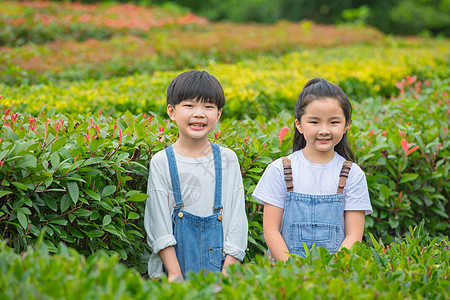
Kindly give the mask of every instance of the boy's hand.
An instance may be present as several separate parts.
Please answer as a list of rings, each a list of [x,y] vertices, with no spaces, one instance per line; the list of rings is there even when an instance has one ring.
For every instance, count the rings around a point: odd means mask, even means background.
[[[227,254],[225,258],[225,260],[223,268],[221,272],[222,274],[226,276],[227,274],[226,267],[235,263],[239,261],[234,257],[230,255]]]
[[[173,246],[169,246],[158,253],[162,260],[165,268],[166,268],[168,274],[168,278],[169,282],[171,282],[179,278],[182,280],[183,279],[181,270],[176,254],[175,249]]]

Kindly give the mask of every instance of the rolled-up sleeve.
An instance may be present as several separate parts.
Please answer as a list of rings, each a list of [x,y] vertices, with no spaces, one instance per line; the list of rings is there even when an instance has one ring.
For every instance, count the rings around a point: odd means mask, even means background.
[[[227,195],[228,200],[225,204],[224,211],[224,253],[232,256],[241,261],[244,259],[247,247],[248,235],[248,222],[245,207],[245,200],[243,183],[238,160],[236,154],[232,152],[229,159],[233,161],[233,163],[229,164],[228,174],[230,174],[231,182],[230,182],[233,192]]]
[[[227,229],[225,233],[224,249],[224,253],[232,256],[241,261],[245,258],[245,251],[247,247],[248,231],[248,224],[247,217],[245,211],[245,206],[244,193],[243,189],[239,189],[233,193],[233,204],[230,211],[223,218],[228,220]]]
[[[147,191],[148,197],[146,203],[144,220],[144,224],[147,235],[147,241],[153,252],[156,253],[168,247],[177,244],[173,233],[171,218],[171,209],[169,203],[168,191],[167,184],[164,180],[165,176],[163,174],[164,171],[161,165],[161,159],[156,158],[157,159],[151,161],[150,168]]]

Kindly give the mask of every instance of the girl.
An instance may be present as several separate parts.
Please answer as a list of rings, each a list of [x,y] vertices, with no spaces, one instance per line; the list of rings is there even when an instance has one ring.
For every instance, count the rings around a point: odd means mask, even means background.
[[[346,133],[350,126],[352,108],[348,98],[341,88],[317,77],[307,83],[298,98],[295,109],[294,137],[292,154],[274,161],[267,167],[252,196],[264,205],[263,226],[265,239],[271,254],[276,260],[287,261],[292,253],[305,256],[304,244],[309,248],[313,245],[325,247],[331,254],[344,247],[349,248],[357,241],[361,241],[363,235],[365,215],[372,212],[365,175],[358,165],[353,163],[354,157],[347,140]]]

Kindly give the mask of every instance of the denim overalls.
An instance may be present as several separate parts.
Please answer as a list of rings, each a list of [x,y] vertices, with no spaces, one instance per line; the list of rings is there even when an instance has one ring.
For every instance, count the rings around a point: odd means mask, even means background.
[[[343,226],[344,202],[343,191],[351,166],[351,162],[347,161],[342,166],[337,194],[328,195],[314,195],[298,193],[293,192],[292,174],[291,163],[286,157],[283,157],[283,167],[287,190],[287,194],[281,228],[281,233],[290,253],[297,254],[304,257],[305,254],[303,242],[310,249],[314,243],[317,247],[324,247],[331,253],[335,253],[339,248],[345,237],[344,224]]]
[[[213,215],[202,217],[191,214],[183,210],[184,205],[182,198],[176,162],[172,146],[165,149],[168,160],[171,179],[175,202],[172,216],[173,226],[173,233],[177,242],[175,250],[184,279],[189,271],[198,272],[201,270],[206,270],[214,272],[221,272],[224,263],[223,246],[222,207],[221,201],[222,191],[222,163],[219,145],[211,144],[213,152],[215,171],[215,194],[213,210]]]

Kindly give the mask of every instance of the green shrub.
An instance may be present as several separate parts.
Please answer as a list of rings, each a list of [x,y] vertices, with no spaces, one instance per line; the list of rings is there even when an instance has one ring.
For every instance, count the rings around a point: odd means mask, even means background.
[[[105,249],[110,253],[117,252],[126,263],[144,272],[149,252],[143,229],[143,216],[148,163],[152,155],[176,139],[176,129],[173,124],[156,116],[141,115],[135,116],[128,112],[116,119],[96,114],[53,115],[54,110],[40,114],[38,118],[10,112],[5,106],[1,113],[0,150],[0,233],[18,253],[36,241],[44,226],[50,227],[43,238],[52,251],[61,240],[85,254],[93,253],[99,249]],[[366,240],[370,232],[388,242],[406,232],[408,228],[424,219],[426,228],[432,236],[447,234],[448,228],[449,154],[447,97],[448,79],[422,83],[413,78],[408,78],[398,83],[400,94],[392,99],[370,98],[354,105],[355,115],[349,137],[359,164],[367,174],[370,195],[375,212],[366,218]],[[266,166],[273,160],[290,152],[292,131],[280,142],[279,131],[284,126],[291,127],[294,121],[291,112],[284,111],[272,120],[262,116],[240,120],[224,119],[209,139],[214,142],[232,149],[237,153],[243,177],[249,226],[249,246],[246,262],[265,251],[262,229],[262,207],[250,196]]]
[[[252,263],[232,265],[228,271],[228,276],[209,274],[189,274],[187,281],[168,283],[164,277],[161,281],[147,280],[120,264],[117,256],[109,256],[101,251],[87,258],[59,243],[56,255],[50,255],[44,244],[37,244],[36,249],[29,247],[22,256],[16,254],[3,243],[0,244],[0,296],[4,299],[134,299],[166,299],[170,298],[183,299],[288,299],[296,298],[309,299],[323,298],[340,299],[344,298],[355,299],[365,298],[390,299],[446,299],[450,296],[448,282],[450,255],[448,236],[432,239],[425,231],[422,223],[408,233],[405,237],[385,246],[372,239],[373,247],[363,244],[354,245],[351,251],[346,249],[334,255],[327,254],[323,248],[312,248],[309,255],[305,258],[296,257],[285,263],[280,262],[273,264],[266,258],[257,256]]]

